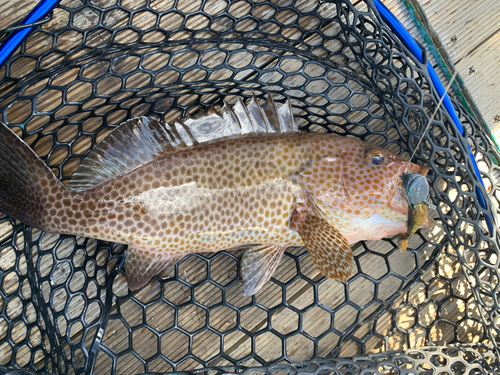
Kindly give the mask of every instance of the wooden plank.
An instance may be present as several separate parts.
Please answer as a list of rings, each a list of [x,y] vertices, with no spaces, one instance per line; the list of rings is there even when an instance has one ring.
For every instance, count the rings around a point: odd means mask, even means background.
[[[32,9],[40,0],[23,0],[22,2],[14,0],[8,0],[6,1],[0,1],[0,13],[3,17],[0,17],[0,29],[4,29],[8,27],[16,24],[22,20]]]
[[[494,133],[500,136],[500,121],[495,117],[500,115],[500,71],[498,67],[500,63],[500,24],[498,20],[500,16],[500,8],[498,0],[470,1],[471,0],[444,1],[418,0],[426,14],[430,23],[442,42],[452,62],[456,67],[464,81],[466,86],[483,117]]]
[[[500,94],[500,72],[497,68],[500,64],[500,58],[496,51],[500,50],[500,25],[497,20],[500,16],[500,7],[497,0],[487,0],[480,2],[465,0],[459,0],[451,2],[446,0],[418,0],[423,9],[430,24],[439,37],[451,60],[456,67],[466,86],[483,117],[494,133],[500,136],[500,119],[495,116],[500,116],[500,105],[498,101]],[[401,0],[385,0],[384,2],[395,14],[409,31],[414,38],[425,45]],[[445,86],[447,81],[440,69],[437,70],[438,75]],[[435,60],[426,48],[432,64],[436,69]],[[476,73],[469,74],[469,68],[473,68]],[[475,74],[480,76],[475,78]]]
[[[273,328],[282,333],[288,333],[297,328],[297,314],[288,308],[280,308],[271,314],[243,313],[240,323],[250,332],[257,332],[267,325],[269,318]],[[288,303],[299,309],[305,309],[311,302],[311,285],[304,280],[298,280],[286,289],[286,298]],[[141,327],[132,332],[133,347],[139,354],[149,358],[157,349],[157,335]],[[226,354],[243,357],[249,353],[252,344],[248,336],[238,331],[224,337],[224,347]],[[323,305],[335,309],[344,301],[343,284],[327,281],[323,284],[329,288],[320,288],[320,300]],[[318,308],[304,317],[304,329],[313,336],[320,335],[330,323],[330,316]],[[184,329],[191,332],[203,326],[206,314],[202,308],[191,305],[178,314]],[[195,257],[190,257],[180,265],[181,277],[193,283],[201,281],[206,273],[205,264]],[[208,334],[205,330],[193,339],[195,354],[203,360],[210,360],[215,354],[214,347],[218,347],[212,340],[218,338]],[[361,278],[351,284],[349,290],[349,300],[362,306],[372,299],[375,293],[365,279]],[[269,360],[281,353],[281,342],[269,333],[256,341],[256,352]],[[288,355],[295,360],[307,359],[311,354],[310,341],[299,335],[288,343]],[[268,283],[256,298],[260,304],[271,307],[282,303],[281,287],[274,283]],[[196,288],[192,298],[207,305],[217,304],[222,296],[215,286],[207,285]],[[119,305],[132,327],[142,322],[142,308],[130,299]],[[380,256],[371,253],[360,262],[363,271],[376,279],[381,277]],[[218,314],[207,313],[211,326],[233,328],[235,324],[235,314],[225,310]],[[129,333],[126,329],[116,332],[113,328],[113,319],[105,333],[105,342],[113,342],[113,349],[119,350],[121,344],[126,345]],[[146,310],[146,319],[155,318],[147,322],[152,328],[161,331],[163,327],[173,327],[173,312],[152,315]],[[347,329],[352,322],[354,309],[347,306],[336,313],[335,328],[342,330]],[[419,41],[419,34],[411,23],[411,19],[400,1],[392,0],[391,7]],[[250,298],[242,298],[241,282],[226,292],[226,299],[240,308],[249,302]],[[158,284],[153,282],[133,295],[142,302],[151,301],[159,296]],[[284,261],[277,270],[276,278],[281,281],[288,281],[296,274],[294,261]],[[185,336],[180,336],[170,341],[160,339],[161,350],[187,350]],[[320,277],[308,255],[301,261],[303,273],[315,281]],[[131,356],[120,360],[121,369],[144,371],[137,358]],[[416,317],[407,307],[403,312],[397,315],[397,323],[403,329],[407,329],[411,320]],[[339,338],[333,335],[324,338],[320,345],[320,352],[325,354],[337,344]],[[381,300],[397,292],[398,283],[385,283],[377,296]],[[463,313],[463,305],[456,301],[446,312],[450,319],[458,319]],[[397,271],[408,272],[407,255],[400,256],[396,253],[398,261],[391,264]],[[179,305],[191,298],[189,288],[177,290],[178,294],[171,297]],[[217,272],[235,274],[234,262],[228,257]],[[54,271],[53,281],[56,285],[66,280],[66,269],[57,267]],[[387,242],[376,242],[371,249],[377,253],[388,253]],[[94,306],[86,315],[87,320],[93,322],[99,317],[100,310]],[[127,291],[125,279],[121,276],[116,280],[114,290]],[[46,152],[51,145],[50,136],[46,142],[39,142],[36,149],[40,153]],[[435,320],[438,312],[429,307],[421,320]],[[448,271],[456,269],[456,261],[447,260],[442,272],[446,276]],[[66,308],[67,297],[63,296],[53,304],[56,310]],[[81,304],[67,306],[71,314],[76,316],[84,309]],[[425,293],[417,289],[412,298],[426,304]],[[71,331],[72,340],[82,335],[82,326],[76,325]],[[82,278],[73,278],[70,289],[81,290]],[[0,257],[0,269],[3,262],[12,262],[14,254],[8,251],[4,257]],[[50,259],[42,262],[42,274],[52,271]],[[60,131],[57,136],[71,138],[73,130],[69,127]],[[71,252],[71,243],[65,243],[57,249],[59,253]],[[14,342],[24,335],[23,327],[19,325],[19,330],[12,333]],[[194,361],[182,363],[179,367],[188,369],[200,364]],[[391,319],[376,328],[384,332],[389,331]],[[44,296],[50,295],[50,286],[44,283],[41,287]],[[361,337],[368,332],[370,325],[366,325],[357,332]],[[60,161],[66,154],[62,152],[53,157],[52,162]],[[371,346],[374,351],[381,349],[383,344],[377,341]],[[45,242],[48,247],[57,236],[46,236]],[[257,65],[264,66],[271,63],[275,58],[260,61]],[[352,121],[362,121],[364,115],[358,112]],[[351,353],[349,345],[342,353],[356,354],[354,346]],[[74,95],[83,94],[86,89],[83,85]],[[430,291],[440,290],[441,284],[434,284]],[[367,316],[371,308],[364,308],[362,318]],[[354,248],[357,255],[363,250],[359,245]],[[22,307],[21,303],[8,307],[14,309]],[[226,364],[221,358],[212,364]],[[391,342],[397,348],[398,340],[393,338]],[[7,361],[10,357],[1,357],[0,362]],[[427,273],[426,278],[431,278],[433,270]],[[131,359],[130,366],[126,365],[125,359]],[[157,369],[170,370],[165,362],[165,367]],[[291,250],[296,255],[302,250]],[[89,145],[81,145],[82,151]],[[416,339],[414,343],[424,343]],[[67,80],[75,79],[68,75]],[[103,354],[99,358],[107,359]],[[397,303],[404,303],[403,298]]]
[[[500,29],[500,24],[498,21],[500,17],[500,8],[498,0],[483,0],[479,1],[463,0],[456,0],[452,1],[442,0],[417,0],[423,9],[431,25],[438,35],[453,63],[456,64],[478,46],[482,44]]]
[[[420,34],[414,22],[404,4],[402,0],[383,0],[383,2],[396,17],[403,25],[413,38],[423,46],[424,46],[426,51],[427,57],[432,66],[435,68],[436,72],[441,80],[441,82],[446,82],[447,80],[443,72],[438,65],[436,59],[432,54],[425,41]]]
[[[495,35],[487,40],[476,49],[469,54],[463,57],[456,65],[469,91],[473,97],[485,120],[491,128],[497,139],[500,139],[500,124],[499,119],[495,120],[496,115],[500,117],[500,28]],[[474,73],[469,74],[469,68],[473,68]]]

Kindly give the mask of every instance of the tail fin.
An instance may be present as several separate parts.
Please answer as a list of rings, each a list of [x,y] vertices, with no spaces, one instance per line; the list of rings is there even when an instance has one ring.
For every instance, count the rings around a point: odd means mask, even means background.
[[[37,227],[41,229],[46,229],[44,223],[44,210],[50,197],[63,192],[65,188],[45,164],[28,145],[19,138],[4,124],[0,122],[0,212],[13,217],[28,225]]]

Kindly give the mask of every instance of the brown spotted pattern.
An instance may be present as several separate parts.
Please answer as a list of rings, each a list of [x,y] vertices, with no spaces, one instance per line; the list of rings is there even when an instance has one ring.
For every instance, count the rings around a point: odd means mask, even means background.
[[[321,218],[307,214],[302,214],[296,211],[293,216],[292,227],[296,229],[301,236],[310,254],[317,269],[326,277],[345,282],[351,275],[354,268],[354,260],[352,250],[344,236],[334,227]]]
[[[128,285],[131,290],[135,290],[144,285],[144,275],[150,275],[147,281],[153,276],[159,273],[168,266],[176,263],[182,259],[184,255],[180,255],[170,254],[166,251],[161,252],[145,249],[136,248],[132,245],[129,245],[127,252],[127,261],[126,268]]]
[[[299,163],[288,158],[291,148],[299,146],[300,138],[293,134],[279,136],[249,136],[242,139],[233,139],[180,151],[159,158],[125,175],[119,176],[91,190],[77,194],[74,204],[88,213],[79,219],[75,226],[85,230],[84,235],[125,243],[132,243],[139,247],[184,254],[197,251],[214,251],[250,243],[301,244],[297,234],[290,231],[288,223],[299,188],[287,180],[286,176],[299,167]],[[154,210],[163,206],[169,210]],[[309,151],[303,146],[303,154]]]
[[[159,266],[149,266],[150,262],[168,263],[168,258],[203,251],[217,251],[243,245],[259,244],[283,247],[303,244],[301,237],[290,225],[291,216],[295,209],[321,217],[351,242],[374,237],[366,229],[363,220],[373,213],[401,221],[391,232],[377,232],[378,237],[404,232],[407,208],[400,198],[400,177],[407,163],[401,159],[358,140],[335,135],[291,132],[282,134],[250,135],[206,143],[165,154],[131,171],[113,178],[90,190],[78,192],[63,188],[46,167],[39,174],[40,162],[30,150],[19,154],[19,159],[26,159],[25,163],[37,164],[31,174],[38,176],[37,191],[29,191],[35,210],[23,216],[16,210],[3,211],[50,232],[80,235],[132,245],[128,251],[126,269],[141,279],[134,282],[134,287],[139,287],[161,270]],[[386,156],[383,165],[372,165],[368,158],[374,150]],[[409,172],[419,171],[419,166],[412,165]],[[28,147],[17,139],[18,147]]]
[[[373,240],[396,234],[406,230],[407,204],[401,195],[401,176],[409,166],[407,173],[416,173],[421,171],[420,166],[408,162],[382,148],[378,148],[361,141],[342,138],[337,146],[326,150],[318,159],[313,159],[301,170],[290,178],[306,190],[310,198],[312,207],[307,208],[334,226],[352,243],[362,240]],[[379,223],[366,223],[374,214],[385,220]],[[388,225],[386,221],[391,221],[395,224]]]
[[[54,206],[61,208],[70,201],[63,202],[63,198],[70,198],[71,194],[67,193],[62,184],[58,181],[50,170],[27,145],[23,142],[4,124],[0,122],[0,212],[7,214],[20,220],[25,224],[43,229],[53,229],[46,219],[51,213],[56,215],[62,212]]]

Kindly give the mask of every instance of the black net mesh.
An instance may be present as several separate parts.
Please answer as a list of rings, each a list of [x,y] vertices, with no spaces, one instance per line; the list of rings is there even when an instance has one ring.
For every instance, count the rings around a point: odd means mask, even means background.
[[[63,374],[167,372],[236,365],[249,367],[324,357],[349,356],[381,351],[476,342],[497,345],[498,240],[485,229],[484,214],[474,189],[480,189],[495,212],[498,206],[498,153],[487,133],[455,104],[466,133],[464,139],[443,111],[439,110],[422,142],[418,143],[439,99],[429,80],[426,66],[414,59],[379,18],[370,1],[277,0],[264,2],[211,0],[62,0],[49,21],[38,27],[0,70],[0,117],[38,153],[60,179],[66,182],[89,150],[118,124],[132,116],[151,115],[170,121],[238,97],[249,98],[254,92],[261,101],[270,93],[278,103],[290,98],[298,124],[306,131],[327,131],[361,138],[408,157],[415,150],[415,160],[430,163],[431,198],[437,206],[435,226],[412,237],[407,253],[398,252],[395,238],[354,245],[357,273],[345,284],[321,277],[304,247],[288,249],[275,275],[255,297],[243,297],[239,266],[242,250],[209,254],[193,254],[169,268],[136,293],[128,290],[123,271],[124,247],[89,239],[45,233],[5,217],[0,222],[0,366]],[[478,182],[468,155],[468,146],[476,157],[486,188]]]

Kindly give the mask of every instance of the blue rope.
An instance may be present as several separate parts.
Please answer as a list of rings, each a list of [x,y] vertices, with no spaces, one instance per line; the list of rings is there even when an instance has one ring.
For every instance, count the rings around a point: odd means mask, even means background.
[[[421,48],[401,23],[383,3],[379,0],[372,0],[375,6],[383,20],[402,42],[423,65],[424,63],[424,54]],[[427,69],[433,85],[440,97],[443,97],[443,104],[446,110],[460,134],[464,137],[465,135],[464,129],[456,113],[449,97],[445,89],[431,64],[427,60]],[[469,155],[477,178],[484,189],[484,185],[476,161],[467,141]],[[475,191],[481,207],[487,211],[487,206],[486,201],[480,189],[476,186]],[[493,228],[492,223],[494,216],[491,210],[489,210],[491,217],[483,215],[486,222],[491,236],[493,236]]]
[[[0,68],[4,64],[11,55],[34,28],[35,27],[31,26],[11,33],[7,39],[0,47]],[[33,23],[45,17],[61,0],[43,0],[37,4],[33,10],[29,13],[21,23],[21,25]]]

